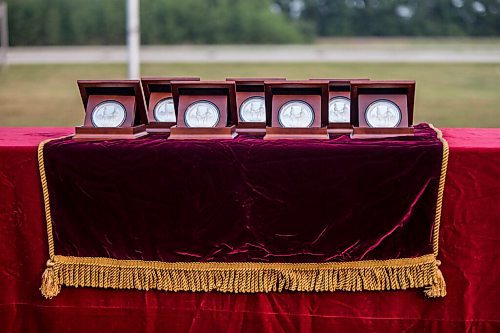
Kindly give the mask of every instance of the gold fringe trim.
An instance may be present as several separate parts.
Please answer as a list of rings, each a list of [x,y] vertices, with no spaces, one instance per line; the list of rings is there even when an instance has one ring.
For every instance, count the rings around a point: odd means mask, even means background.
[[[286,290],[311,292],[330,291],[395,290],[413,288],[433,287],[439,280],[437,265],[435,257],[431,254],[422,257],[385,260],[374,260],[338,263],[255,263],[247,262],[225,263],[221,262],[191,263],[182,262],[170,263],[151,261],[129,260],[121,260],[106,258],[55,256],[53,261],[44,274],[48,277],[43,279],[41,291],[46,298],[55,297],[60,291],[61,285],[77,287],[90,287],[145,290],[154,289],[168,291],[214,291],[238,293],[277,292]]]
[[[51,298],[58,295],[62,286],[149,290],[153,289],[169,291],[213,291],[241,293],[292,291],[333,291],[392,290],[427,287],[424,294],[429,297],[444,297],[446,293],[446,285],[442,274],[438,267],[440,263],[436,258],[438,253],[439,230],[445,181],[449,154],[448,145],[441,132],[430,124],[431,128],[435,130],[438,138],[443,143],[443,155],[433,234],[433,253],[422,257],[385,260],[375,260],[335,263],[256,263],[246,262],[230,263],[210,262],[178,263],[86,257],[55,256],[48,187],[45,172],[43,149],[47,142],[61,138],[48,139],[40,143],[38,149],[38,159],[43,195],[48,238],[49,256],[47,267],[42,276],[41,292],[44,297]]]

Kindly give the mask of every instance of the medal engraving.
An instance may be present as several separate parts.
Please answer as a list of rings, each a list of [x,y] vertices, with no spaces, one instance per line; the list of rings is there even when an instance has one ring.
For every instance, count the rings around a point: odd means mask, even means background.
[[[184,118],[186,126],[191,127],[214,127],[218,124],[220,116],[220,111],[216,105],[208,101],[200,101],[192,104],[186,110]]]
[[[160,100],[156,105],[153,111],[153,114],[156,121],[161,122],[176,122],[176,117],[175,112],[174,103],[172,98],[165,98],[167,99]]]
[[[247,99],[241,104],[240,109],[240,118],[242,122],[265,122],[266,120],[265,101],[263,97],[255,96],[256,97],[251,97]]]
[[[350,99],[348,98],[339,96],[332,98],[329,102],[329,123],[350,123]]]
[[[377,100],[368,106],[365,112],[365,117],[367,124],[371,127],[381,127],[394,128],[398,126],[401,121],[402,115],[401,111],[398,106],[394,103],[390,101],[386,100]]]
[[[92,124],[96,127],[118,127],[122,125],[126,118],[126,111],[123,105],[115,101],[106,101],[99,104],[94,108],[92,112],[91,117]]]
[[[280,109],[278,113],[278,120],[282,127],[291,128],[306,128],[310,127],[313,123],[314,119],[314,112],[312,108],[308,103],[301,101],[291,101],[284,104]]]

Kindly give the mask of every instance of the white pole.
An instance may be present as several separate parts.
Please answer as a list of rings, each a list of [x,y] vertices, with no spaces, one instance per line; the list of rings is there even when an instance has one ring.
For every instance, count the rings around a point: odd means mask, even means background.
[[[9,39],[8,41],[9,36],[8,29],[8,18],[7,3],[3,1],[0,5],[0,67],[7,63],[7,53],[9,45]]]
[[[139,54],[140,42],[140,32],[139,9],[139,0],[127,0],[127,36],[128,58],[128,79],[140,79],[140,58]]]

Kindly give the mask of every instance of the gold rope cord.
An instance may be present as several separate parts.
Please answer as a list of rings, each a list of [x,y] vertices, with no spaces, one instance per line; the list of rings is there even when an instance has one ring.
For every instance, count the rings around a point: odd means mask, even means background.
[[[53,237],[52,226],[52,222],[50,208],[50,201],[48,188],[45,171],[44,158],[43,153],[44,147],[46,143],[55,140],[64,138],[68,136],[63,136],[65,137],[48,139],[43,141],[38,145],[37,154],[38,163],[42,189],[43,198],[46,223],[48,238],[48,242],[49,258],[51,259],[55,256]]]
[[[432,124],[428,124],[437,134],[437,138],[442,142],[443,148],[441,169],[436,206],[435,221],[433,229],[433,252],[435,257],[439,256],[438,255],[439,243],[439,233],[441,217],[444,192],[447,170],[449,155],[449,147],[448,143],[444,138],[441,131],[433,126]]]
[[[43,149],[47,142],[61,138],[51,139],[41,142],[38,148],[38,159],[43,195],[49,247],[49,259],[42,277],[41,293],[48,299],[58,295],[62,286],[149,290],[154,289],[169,291],[215,291],[241,293],[252,292],[274,292],[286,290],[297,291],[333,291],[392,290],[427,287],[424,294],[429,297],[442,297],[446,295],[446,286],[442,275],[438,267],[440,263],[436,258],[438,251],[439,228],[448,157],[448,145],[439,130],[430,125],[443,145],[443,156],[433,232],[433,254],[412,258],[323,263],[263,263],[241,262],[228,263],[222,262],[180,262],[170,263],[155,261],[126,260],[92,257],[76,257],[55,255],[48,188],[45,172]]]

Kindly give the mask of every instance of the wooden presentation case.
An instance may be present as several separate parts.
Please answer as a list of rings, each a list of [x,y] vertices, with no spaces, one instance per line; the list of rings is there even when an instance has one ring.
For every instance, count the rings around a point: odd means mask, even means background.
[[[156,119],[154,115],[154,110],[157,104],[161,101],[168,98],[173,98],[171,84],[172,81],[199,81],[200,77],[143,77],[141,81],[144,93],[147,109],[148,124],[146,130],[148,133],[159,133],[157,132],[169,133],[172,126],[176,125],[176,122],[163,122]]]
[[[415,81],[409,80],[402,80],[400,81],[351,81],[351,121],[353,128],[352,138],[376,138],[406,136],[414,136],[413,120],[415,91]],[[396,104],[401,112],[401,118],[396,127],[370,127],[366,119],[366,111],[370,104],[379,100],[385,100]]]
[[[329,103],[334,98],[341,97],[346,98],[350,100],[350,89],[351,91],[350,82],[353,81],[369,81],[369,79],[363,78],[358,78],[352,79],[344,78],[340,79],[332,78],[313,78],[309,80],[316,81],[329,81],[329,87],[328,89],[329,93]],[[329,134],[348,134],[352,133],[353,129],[350,119],[350,114],[348,122],[334,122],[330,121],[329,112],[328,113],[328,124],[327,126]]]
[[[283,81],[287,78],[236,78],[226,78],[226,81],[233,82],[235,83],[236,98],[237,120],[236,129],[238,133],[263,134],[266,132],[266,122],[253,122],[243,121],[240,113],[240,109],[243,103],[248,99],[254,97],[260,97],[265,99],[264,82],[267,81]]]
[[[146,129],[147,117],[142,88],[139,80],[78,80],[77,82],[82,100],[85,110],[85,116],[84,125],[79,127],[75,127],[75,134],[73,138],[79,140],[123,139],[133,139],[147,135]],[[106,101],[117,102],[123,106],[126,112],[125,120],[117,127],[96,127],[92,121],[92,113],[95,107]]]
[[[266,134],[264,139],[268,140],[277,139],[330,139],[327,132],[328,112],[328,81],[316,81],[306,80],[304,81],[265,81],[265,88],[266,114]],[[302,101],[306,103],[313,109],[314,115],[314,119],[310,127],[304,128],[283,127],[280,123],[278,118],[278,114],[281,107],[291,101]]]
[[[171,133],[169,139],[231,139],[237,136],[236,128],[237,118],[236,109],[235,86],[234,82],[218,81],[171,81],[172,91],[176,112],[177,124],[171,127]],[[185,121],[185,113],[191,104],[203,101],[207,101],[213,104],[219,109],[220,115],[218,122],[214,127],[189,127]]]

